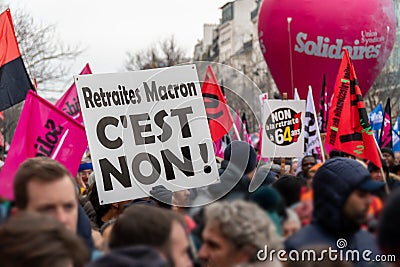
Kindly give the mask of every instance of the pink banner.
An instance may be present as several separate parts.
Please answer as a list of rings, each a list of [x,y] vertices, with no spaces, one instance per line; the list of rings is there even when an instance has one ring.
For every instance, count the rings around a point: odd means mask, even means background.
[[[0,195],[9,199],[13,199],[13,179],[18,167],[25,159],[40,156],[50,157],[60,162],[75,176],[79,167],[80,162],[87,146],[87,140],[84,127],[50,103],[34,93],[33,91],[29,91],[15,132],[7,158],[0,174]]]
[[[78,122],[82,124],[83,120],[77,94],[75,82],[71,86],[64,94],[56,103],[55,106],[61,110],[62,110],[67,114],[71,116]],[[80,75],[87,74],[92,74],[92,72],[88,64],[87,63],[81,72]]]

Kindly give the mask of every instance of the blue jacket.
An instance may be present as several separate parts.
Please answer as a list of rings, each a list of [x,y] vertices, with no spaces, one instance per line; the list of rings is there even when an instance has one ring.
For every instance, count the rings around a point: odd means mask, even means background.
[[[354,160],[340,158],[327,161],[317,172],[314,178],[313,184],[314,196],[314,204],[313,219],[310,225],[303,228],[291,237],[285,243],[286,251],[297,250],[322,245],[328,246],[334,249],[338,249],[337,244],[337,239],[345,239],[347,244],[342,250],[356,250],[360,251],[360,259],[362,251],[369,250],[373,253],[369,256],[372,260],[379,252],[374,236],[368,232],[360,229],[359,225],[352,225],[346,222],[342,214],[343,207],[348,197],[357,187],[362,182],[369,177],[369,173],[367,169]],[[372,266],[366,262],[355,262],[355,266]]]

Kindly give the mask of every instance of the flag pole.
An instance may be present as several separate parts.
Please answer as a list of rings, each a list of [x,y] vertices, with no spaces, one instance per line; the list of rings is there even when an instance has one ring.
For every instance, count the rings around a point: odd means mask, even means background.
[[[385,174],[383,170],[383,167],[381,167],[380,170],[385,183],[385,190],[388,195],[390,194],[390,190],[388,186],[387,180]]]
[[[385,174],[383,170],[383,167],[380,168],[380,169],[382,176],[384,180],[385,186],[385,190],[387,194],[390,194],[390,192],[387,181]],[[381,160],[383,158],[380,148],[375,138],[375,137],[373,138],[377,149],[379,154]]]
[[[321,152],[322,162],[325,162],[325,154],[322,142],[321,136],[321,132],[319,128],[318,122],[316,120],[316,127],[318,131],[318,140],[319,138]],[[313,104],[314,114],[313,114],[315,119],[317,119],[317,115],[315,110],[315,106],[314,101],[312,96],[313,103],[311,104]],[[313,94],[311,85],[309,85],[309,91],[311,91],[311,97],[312,95]]]
[[[237,128],[234,122],[233,127],[234,131],[239,141],[241,141],[241,139]]]
[[[292,50],[291,39],[291,31],[290,26],[292,19],[292,17],[287,17],[288,30],[289,48],[290,66],[291,84],[292,95],[293,94],[294,94],[294,86],[293,69]]]
[[[285,167],[286,163],[286,159],[285,157],[281,157],[280,161],[281,160],[280,164],[281,162],[281,173],[282,175],[285,174],[286,170]],[[288,98],[287,93],[283,93],[282,95],[282,99],[283,101],[288,100]]]

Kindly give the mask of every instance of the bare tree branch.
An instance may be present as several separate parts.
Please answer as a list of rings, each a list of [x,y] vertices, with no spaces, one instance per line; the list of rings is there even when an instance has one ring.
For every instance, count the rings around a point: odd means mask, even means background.
[[[185,54],[184,50],[177,45],[175,38],[172,36],[144,50],[132,52],[127,52],[127,59],[125,62],[125,69],[129,71],[155,68],[173,66],[186,61]]]

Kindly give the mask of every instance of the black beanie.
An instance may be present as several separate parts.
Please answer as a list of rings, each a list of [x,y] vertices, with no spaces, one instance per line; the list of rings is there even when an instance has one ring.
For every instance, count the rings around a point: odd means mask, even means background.
[[[392,149],[391,149],[387,147],[383,147],[385,148],[381,148],[381,153],[387,153],[391,155],[393,157],[394,157],[394,153],[393,153]]]
[[[243,157],[248,157],[247,159],[243,158],[241,159],[243,160],[247,160],[246,170],[245,168],[244,173],[244,174],[248,174],[249,173],[256,168],[257,162],[257,158],[256,153],[253,147],[246,142],[242,141],[232,141],[226,148],[224,152],[224,158],[227,162],[231,160],[232,151],[238,155],[243,155]],[[231,163],[235,164],[235,161]]]

